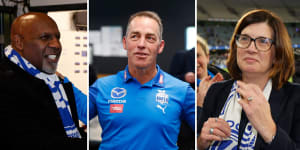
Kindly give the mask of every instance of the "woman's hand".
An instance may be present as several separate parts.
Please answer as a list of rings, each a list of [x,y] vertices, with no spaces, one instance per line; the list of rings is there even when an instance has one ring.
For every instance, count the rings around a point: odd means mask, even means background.
[[[204,99],[209,88],[212,84],[219,81],[223,81],[223,77],[222,74],[218,73],[211,79],[211,76],[208,76],[203,79],[200,83],[199,87],[197,89],[197,106],[198,106],[202,107],[203,105]]]
[[[270,106],[268,102],[263,94],[262,90],[256,85],[254,84],[247,84],[241,81],[237,81],[238,89],[237,87],[237,92],[241,95],[241,99],[239,102],[247,116],[247,117],[253,126],[262,137],[266,143],[268,143],[272,141],[273,137],[276,133],[276,125],[272,117],[270,109]]]
[[[203,125],[202,129],[201,130],[200,136],[199,136],[197,141],[199,150],[206,149],[210,145],[212,141],[221,141],[226,138],[230,137],[231,131],[229,124],[223,119],[219,118],[209,118]]]

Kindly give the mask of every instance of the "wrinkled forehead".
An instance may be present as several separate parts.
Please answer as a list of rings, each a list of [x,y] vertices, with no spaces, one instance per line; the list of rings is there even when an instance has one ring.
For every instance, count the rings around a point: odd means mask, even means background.
[[[148,31],[146,30],[150,31],[151,30],[156,33],[158,37],[159,33],[159,31],[160,31],[158,22],[154,19],[146,16],[138,16],[134,18],[133,18],[130,23],[129,26],[129,33],[132,32],[136,32],[137,30],[144,31]]]

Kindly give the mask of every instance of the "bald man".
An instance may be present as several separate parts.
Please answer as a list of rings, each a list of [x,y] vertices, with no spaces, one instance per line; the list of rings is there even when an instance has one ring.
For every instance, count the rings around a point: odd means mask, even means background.
[[[56,24],[47,14],[31,12],[23,15],[16,18],[11,27],[11,45],[4,50],[4,58],[0,60],[0,112],[1,128],[3,131],[0,135],[5,139],[1,144],[7,145],[9,149],[49,149],[54,150],[78,149],[82,150],[87,148],[86,143],[86,133],[79,127],[80,111],[77,111],[76,95],[74,95],[74,88],[70,82],[66,82],[55,74],[59,58],[62,50],[60,41],[60,33]]]

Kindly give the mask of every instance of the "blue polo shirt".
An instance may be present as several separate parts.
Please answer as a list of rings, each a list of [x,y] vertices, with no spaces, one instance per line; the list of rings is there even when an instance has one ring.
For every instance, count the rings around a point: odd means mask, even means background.
[[[134,78],[130,74],[127,66],[125,70],[121,71],[114,75],[98,79],[89,89],[90,101],[90,108],[89,113],[91,118],[98,115],[100,124],[102,128],[102,140],[99,149],[104,150],[120,150],[124,149],[129,150],[173,150],[178,149],[176,144],[180,128],[181,120],[186,120],[193,129],[195,129],[195,94],[193,89],[187,83],[177,79],[161,70],[157,64],[158,72],[154,78],[148,82],[142,85]]]

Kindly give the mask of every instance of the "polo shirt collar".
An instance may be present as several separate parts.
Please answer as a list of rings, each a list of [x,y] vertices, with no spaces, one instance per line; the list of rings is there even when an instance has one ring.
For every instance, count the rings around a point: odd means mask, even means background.
[[[164,72],[160,69],[159,65],[156,65],[157,71],[157,73],[153,79],[142,85],[143,86],[150,87],[155,86],[164,87],[164,82],[165,82],[164,78],[165,78]],[[127,65],[124,71],[124,82],[128,82],[134,79],[130,74],[129,72],[128,65]]]

